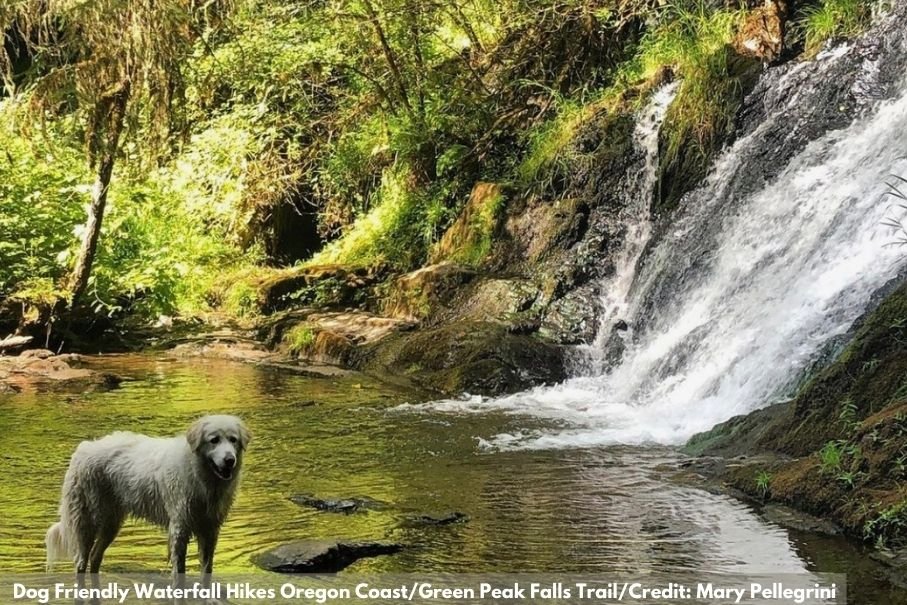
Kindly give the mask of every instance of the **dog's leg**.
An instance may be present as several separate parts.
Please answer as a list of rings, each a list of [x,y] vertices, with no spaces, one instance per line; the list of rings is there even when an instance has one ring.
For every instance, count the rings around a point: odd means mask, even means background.
[[[169,546],[173,577],[178,586],[182,586],[185,580],[186,564],[186,556],[190,533],[183,523],[171,522],[169,529]]]
[[[84,575],[88,567],[89,559],[89,555],[95,541],[95,531],[93,527],[86,524],[76,529],[76,557],[75,561],[76,571],[77,575]]]
[[[213,570],[213,562],[214,554],[218,538],[218,528],[207,527],[200,529],[197,533],[197,537],[199,552],[199,558],[202,576],[202,582],[205,587],[209,587],[211,583],[211,577]]]
[[[91,574],[98,574],[106,550],[117,536],[121,526],[121,521],[118,519],[111,519],[106,521],[99,531],[96,539],[90,551],[89,558],[89,569]]]

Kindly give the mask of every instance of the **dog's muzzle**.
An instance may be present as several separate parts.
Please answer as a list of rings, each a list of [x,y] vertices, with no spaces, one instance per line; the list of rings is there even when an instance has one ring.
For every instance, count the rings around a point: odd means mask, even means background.
[[[232,457],[228,457],[224,459],[223,464],[219,465],[213,461],[211,461],[212,470],[217,477],[225,481],[232,480],[236,466],[236,459]]]

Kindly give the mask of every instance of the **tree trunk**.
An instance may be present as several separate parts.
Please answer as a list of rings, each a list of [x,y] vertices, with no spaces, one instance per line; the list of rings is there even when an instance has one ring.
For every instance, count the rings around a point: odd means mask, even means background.
[[[384,54],[389,67],[401,101],[407,112],[412,116],[413,111],[405,81],[399,67],[396,54],[393,50],[385,33],[376,10],[369,0],[363,0],[363,5],[365,9],[369,20],[372,24]]]
[[[125,115],[130,93],[130,86],[128,82],[122,84],[105,98],[99,101],[95,129],[103,131],[98,134],[101,142],[97,150],[96,165],[97,169],[86,226],[81,245],[70,279],[70,308],[74,307],[86,289],[94,260],[107,201],[107,196],[120,139],[123,128]]]

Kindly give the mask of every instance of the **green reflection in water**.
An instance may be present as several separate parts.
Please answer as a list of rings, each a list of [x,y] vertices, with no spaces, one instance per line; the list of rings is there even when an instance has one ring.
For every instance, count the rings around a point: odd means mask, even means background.
[[[329,378],[312,378],[225,361],[173,360],[148,356],[98,357],[93,364],[133,378],[114,391],[82,393],[42,392],[0,397],[0,518],[0,565],[10,571],[37,571],[43,568],[43,534],[55,518],[60,486],[69,457],[79,441],[122,429],[162,435],[182,432],[196,416],[210,412],[238,414],[254,432],[238,500],[224,529],[216,558],[218,571],[252,570],[250,555],[288,541],[309,538],[338,538],[399,541],[409,547],[397,555],[359,561],[350,571],[548,572],[625,572],[687,570],[787,573],[823,569],[808,557],[810,537],[796,537],[762,520],[738,501],[666,482],[659,466],[674,459],[674,452],[660,448],[602,448],[593,450],[482,452],[477,439],[539,427],[534,420],[498,414],[464,415],[392,410],[397,404],[420,402],[426,395],[357,375]],[[131,521],[108,552],[104,568],[109,571],[166,569],[164,531]],[[345,515],[320,512],[296,506],[287,497],[302,492],[325,497],[369,497],[382,503],[369,511]],[[411,521],[412,516],[454,511],[469,514],[469,523],[427,528]],[[842,541],[823,542],[822,552],[835,551],[835,571],[856,552]],[[879,602],[897,602],[889,586]]]

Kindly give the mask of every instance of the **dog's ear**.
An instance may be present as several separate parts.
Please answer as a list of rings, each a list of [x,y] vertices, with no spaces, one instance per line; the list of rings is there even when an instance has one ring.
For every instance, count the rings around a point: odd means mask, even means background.
[[[205,421],[203,417],[191,425],[186,434],[187,441],[192,451],[198,451],[204,442],[205,430]]]
[[[252,437],[250,431],[241,420],[238,424],[238,429],[241,449],[246,449]]]

